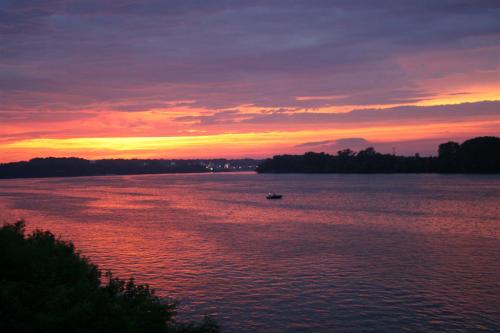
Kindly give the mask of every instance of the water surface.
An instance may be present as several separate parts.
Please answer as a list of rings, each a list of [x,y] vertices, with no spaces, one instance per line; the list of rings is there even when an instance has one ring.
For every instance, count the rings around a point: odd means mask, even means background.
[[[122,277],[134,276],[140,282],[150,283],[160,295],[175,297],[182,302],[182,311],[187,317],[198,318],[203,314],[213,315],[227,332],[461,332],[500,331],[500,176],[456,175],[261,175],[250,173],[227,174],[151,175],[12,180],[0,180],[0,220],[11,221],[21,218],[27,219],[29,228],[45,228],[73,241],[81,251],[104,269],[111,269]],[[284,200],[266,201],[265,193],[275,191],[284,195]]]

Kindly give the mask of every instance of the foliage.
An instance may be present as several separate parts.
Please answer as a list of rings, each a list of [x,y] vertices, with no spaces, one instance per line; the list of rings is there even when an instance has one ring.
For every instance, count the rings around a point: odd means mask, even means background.
[[[421,157],[417,154],[409,157],[378,153],[372,146],[356,153],[349,149],[340,150],[337,155],[309,152],[302,155],[279,155],[264,161],[258,166],[257,171],[263,173],[269,172],[276,173],[409,173],[429,173],[433,172],[452,173],[500,173],[500,138],[494,137],[478,137],[466,141],[460,145],[455,142],[449,142],[439,145],[439,157]]]
[[[46,158],[35,158],[28,161],[5,163],[0,163],[0,178],[20,178],[53,177],[89,176],[106,175],[158,174],[167,173],[197,173],[215,171],[232,171],[239,170],[253,171],[261,160],[245,159],[193,159],[189,160],[171,159],[103,159],[91,161],[86,159],[73,157],[63,158],[48,157]]]
[[[466,172],[476,172],[496,173],[500,172],[500,138],[494,137],[478,137],[466,141],[461,145],[458,154],[458,158],[461,164],[462,170]]]
[[[13,224],[7,224],[0,228],[0,332],[178,332],[218,332],[218,325],[208,318],[200,324],[179,324],[175,322],[176,302],[162,300],[146,285],[136,284],[133,279],[123,280],[115,277],[109,272],[105,274],[106,283],[101,283],[101,270],[75,251],[73,244],[59,239],[47,231],[36,231],[25,237],[23,221]]]
[[[398,173],[432,172],[437,169],[437,158],[405,157],[378,153],[371,147],[357,153],[355,153],[350,150],[339,151],[337,155],[332,155],[321,153],[308,152],[303,155],[280,155],[266,160],[258,166],[257,172],[262,173],[270,172],[277,173]]]
[[[86,176],[101,175],[107,175],[112,174],[116,175],[135,174],[181,173],[190,172],[207,172],[207,169],[197,161],[181,160],[147,160],[133,159],[129,160],[123,159],[108,159],[92,161],[80,158],[59,158],[49,157],[47,158],[35,158],[28,161],[0,164],[0,178],[16,178],[49,177]]]

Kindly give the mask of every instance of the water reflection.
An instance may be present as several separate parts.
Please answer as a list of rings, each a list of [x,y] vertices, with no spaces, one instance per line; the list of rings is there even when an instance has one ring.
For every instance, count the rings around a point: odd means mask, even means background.
[[[496,331],[500,329],[499,301],[500,283],[500,176],[378,175],[291,175],[205,174],[201,175],[170,175],[91,177],[67,179],[6,180],[0,181],[0,218],[11,221],[21,217],[28,219],[31,227],[47,228],[74,241],[83,252],[104,268],[111,268],[124,277],[132,275],[142,282],[149,282],[162,294],[179,298],[188,312],[194,316],[206,313],[214,314],[228,331],[248,332],[301,331],[307,332],[410,331]],[[284,194],[284,201],[266,201],[264,195],[271,190]]]

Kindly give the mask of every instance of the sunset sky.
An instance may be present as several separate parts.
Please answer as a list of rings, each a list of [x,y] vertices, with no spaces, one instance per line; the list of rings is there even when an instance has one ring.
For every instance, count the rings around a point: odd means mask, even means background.
[[[153,158],[266,157],[280,153],[302,153],[306,151],[323,151],[333,153],[342,148],[357,150],[371,146],[383,152],[397,150],[397,154],[436,154],[437,144],[449,140],[460,141],[478,135],[500,135],[500,0],[440,1],[332,1],[210,1],[122,0],[118,1],[0,0],[0,162],[47,156],[78,156],[92,159],[123,157]]]

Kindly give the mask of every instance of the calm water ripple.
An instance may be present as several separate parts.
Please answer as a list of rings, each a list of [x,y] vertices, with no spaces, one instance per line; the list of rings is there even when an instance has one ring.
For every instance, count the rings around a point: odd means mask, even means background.
[[[112,269],[122,277],[134,276],[140,282],[150,283],[162,295],[180,299],[185,317],[198,318],[204,314],[212,314],[228,332],[500,332],[500,176],[452,175],[263,175],[241,173],[235,174],[149,175],[16,180],[0,180],[0,220],[27,219],[29,228],[49,229],[73,241],[81,251],[104,269]],[[284,200],[270,201],[263,197],[269,190],[284,194]]]

